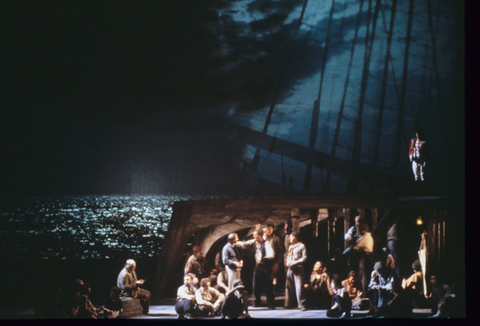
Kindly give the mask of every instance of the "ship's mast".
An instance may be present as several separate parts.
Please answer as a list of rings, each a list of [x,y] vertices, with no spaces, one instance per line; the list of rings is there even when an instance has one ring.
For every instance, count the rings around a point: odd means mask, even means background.
[[[371,4],[372,0],[369,0],[369,8],[367,18],[367,34],[365,38],[365,47],[364,64],[362,74],[362,79],[358,115],[355,122],[354,141],[349,180],[347,187],[347,193],[352,194],[356,194],[358,191],[358,181],[356,175],[357,168],[360,164],[361,152],[362,130],[363,109],[364,109],[367,88],[368,84],[370,60],[374,41],[377,21],[381,0],[376,0],[376,2],[372,22],[372,31],[370,36],[369,33],[369,29],[371,14]]]
[[[399,167],[401,160],[401,156],[405,154],[404,146],[402,146],[403,140],[406,136],[404,121],[405,103],[406,97],[407,83],[409,60],[409,56],[411,39],[411,35],[413,16],[414,4],[414,0],[410,0],[409,6],[407,27],[406,42],[404,58],[402,81],[400,92],[399,106],[398,111],[398,120],[396,144],[397,152],[396,158],[397,166],[397,171],[400,171]]]
[[[356,23],[355,32],[350,52],[350,57],[348,66],[347,73],[345,80],[343,93],[339,111],[337,119],[336,127],[333,139],[331,152],[331,156],[334,157],[336,153],[340,132],[341,122],[343,118],[343,114],[344,110],[347,91],[349,84],[350,79],[350,75],[353,63],[353,59],[358,37],[358,32],[362,15],[364,0],[361,0],[357,16]],[[324,186],[324,192],[327,193],[329,192],[329,188],[331,176],[331,171],[328,169],[327,173]]]
[[[326,33],[325,47],[321,65],[321,73],[319,89],[317,99],[314,103],[312,114],[311,127],[310,131],[309,146],[310,153],[315,150],[315,146],[318,130],[318,123],[320,112],[320,106],[323,86],[325,71],[326,63],[328,55],[333,17],[334,10],[335,6],[335,0],[332,0],[331,10],[330,11],[328,25]],[[312,164],[307,164],[306,172],[303,187],[303,192],[308,193],[310,189],[311,184]]]
[[[285,61],[280,78],[275,91],[271,105],[269,109],[262,133],[266,136],[272,115],[278,99],[281,89],[284,80],[290,63],[291,63],[294,53],[295,45],[303,19],[308,0],[305,0],[303,4],[302,10],[299,18],[297,23],[293,39],[293,42],[286,60]],[[260,149],[257,149],[251,164],[250,163],[250,168],[253,172],[257,169],[260,158]]]
[[[388,66],[391,59],[391,47],[395,17],[397,2],[397,0],[393,0],[390,18],[390,23],[387,40],[387,49],[384,64],[382,80],[382,84],[380,96],[380,100],[378,108],[378,118],[376,132],[376,137],[375,141],[373,158],[372,167],[372,179],[378,165],[380,146],[380,141],[382,137],[382,129],[383,117],[385,106],[388,72]],[[369,192],[373,193],[374,184],[372,183],[370,186],[371,191]]]

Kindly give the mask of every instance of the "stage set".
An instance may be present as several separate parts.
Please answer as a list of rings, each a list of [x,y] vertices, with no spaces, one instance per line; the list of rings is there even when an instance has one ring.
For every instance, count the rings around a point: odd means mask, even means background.
[[[290,231],[305,246],[307,259],[302,265],[306,282],[318,260],[329,268],[352,243],[344,237],[360,215],[359,232],[370,232],[373,240],[369,273],[388,247],[393,246],[394,270],[400,280],[411,277],[416,260],[423,275],[421,297],[426,302],[432,291],[431,275],[439,277],[455,292],[457,304],[465,299],[465,228],[464,1],[423,0],[393,1],[370,0],[292,1],[241,0],[231,1],[187,1],[156,1],[145,7],[133,2],[92,5],[12,5],[5,9],[8,19],[7,67],[12,67],[6,92],[10,109],[1,128],[7,139],[1,167],[0,215],[12,223],[0,232],[9,235],[2,258],[9,273],[2,283],[16,300],[2,299],[14,307],[26,307],[25,298],[43,301],[45,290],[52,291],[62,281],[70,286],[77,277],[91,283],[99,306],[117,282],[117,276],[128,258],[137,260],[139,279],[146,278],[145,289],[151,292],[151,312],[125,311],[124,319],[175,319],[176,290],[184,283],[185,263],[196,249],[213,268],[231,233],[237,233],[240,241],[255,239],[254,231],[273,226],[282,244]],[[259,319],[326,318],[326,309],[284,309],[288,267],[281,262],[275,287],[275,310],[251,306],[250,315]],[[255,256],[246,252],[240,277],[252,302]],[[12,196],[63,195],[67,197],[54,204],[45,196],[24,212],[13,204]],[[0,318],[33,318],[33,311],[16,312],[4,305]],[[423,304],[414,307],[410,317],[427,318],[435,313]],[[107,194],[123,196],[146,195],[135,199],[96,198]],[[369,311],[353,309],[350,318],[365,318]],[[454,316],[465,317],[465,307],[461,303]],[[171,196],[167,204],[153,196]],[[80,227],[85,220],[93,221],[86,230]],[[24,254],[22,264],[12,248]],[[48,239],[45,250],[36,244]],[[72,195],[92,196],[78,201]],[[45,275],[53,282],[40,284]],[[24,235],[32,235],[29,247]]]
[[[306,283],[315,262],[320,260],[327,263],[333,258],[335,250],[345,250],[349,245],[343,236],[354,223],[355,216],[362,216],[370,228],[374,241],[374,249],[373,256],[379,259],[383,247],[387,247],[387,233],[395,223],[398,235],[398,254],[395,261],[401,278],[408,278],[412,273],[412,262],[416,260],[420,261],[424,275],[424,296],[428,297],[431,286],[428,281],[431,275],[441,275],[446,280],[457,282],[463,279],[464,271],[464,214],[462,206],[452,197],[346,196],[296,196],[294,197],[271,197],[240,199],[197,200],[178,202],[174,204],[172,218],[156,273],[156,292],[151,294],[160,302],[169,302],[169,298],[175,298],[177,288],[182,284],[185,260],[191,254],[183,252],[190,245],[198,245],[211,266],[215,266],[215,256],[227,242],[227,235],[233,232],[239,234],[241,240],[251,239],[254,228],[271,224],[283,227],[285,221],[292,221],[293,230],[299,232],[301,242],[306,245],[308,259],[305,265],[305,277]],[[324,310],[283,310],[282,284],[277,284],[276,311],[265,308],[252,308],[251,315],[260,318],[326,318]],[[170,300],[173,305],[161,305],[153,308],[151,314],[139,318],[170,318],[173,310],[174,299]],[[252,270],[252,262],[246,262],[242,272],[242,277],[247,291],[251,294]],[[426,307],[414,307],[413,314],[425,318],[432,315],[431,310]],[[369,311],[352,310],[352,318],[364,318]],[[464,284],[455,283],[457,293],[464,293]]]

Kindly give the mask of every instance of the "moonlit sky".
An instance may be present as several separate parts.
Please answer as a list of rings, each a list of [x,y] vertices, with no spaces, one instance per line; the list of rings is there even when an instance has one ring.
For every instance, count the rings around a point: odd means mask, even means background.
[[[2,139],[1,181],[3,194],[159,194],[224,195],[228,196],[294,194],[302,191],[307,165],[299,158],[309,147],[312,110],[319,94],[323,63],[325,58],[317,135],[314,146],[316,153],[331,154],[339,110],[344,96],[344,108],[334,156],[347,162],[352,159],[355,120],[359,118],[367,31],[372,32],[372,24],[367,25],[368,0],[308,1],[300,24],[304,0],[179,1],[18,1],[2,3],[0,10],[2,25],[2,118],[0,123]],[[415,0],[412,20],[403,123],[399,123],[399,100],[405,61],[409,0],[400,0],[396,6],[389,60],[385,66],[388,44],[387,40],[393,1],[383,1],[378,14],[363,108],[360,164],[374,167],[382,178],[412,178],[407,155],[407,146],[416,126],[422,126],[431,145],[430,178],[446,183],[463,178],[462,161],[452,161],[451,154],[463,156],[463,8],[460,1]],[[259,144],[245,139],[245,130],[250,130],[260,137],[266,136],[288,141],[295,149],[281,155],[278,147],[271,151],[261,149],[259,163],[255,169],[247,168],[257,153]],[[327,169],[313,162],[310,194],[324,193]],[[329,191],[336,193],[346,193],[348,176],[333,172]],[[367,176],[358,192],[386,192],[386,184],[370,186]],[[270,107],[274,111],[266,132],[262,134]],[[387,70],[383,101],[381,85],[386,65]],[[377,135],[379,140],[378,157],[374,157]],[[385,109],[379,126],[379,105]],[[372,0],[370,10],[372,16],[377,1]],[[356,24],[362,2],[361,18],[357,29]]]

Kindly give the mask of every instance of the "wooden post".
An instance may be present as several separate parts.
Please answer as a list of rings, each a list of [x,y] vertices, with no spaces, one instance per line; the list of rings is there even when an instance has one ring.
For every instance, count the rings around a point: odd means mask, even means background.
[[[365,209],[363,208],[359,208],[357,209],[358,211],[358,216],[359,214],[362,218],[363,220],[365,217]]]
[[[373,231],[376,227],[378,223],[378,210],[377,208],[373,208],[371,209],[372,215],[372,226],[371,230],[373,233]]]
[[[345,233],[349,230],[350,226],[351,210],[348,208],[343,208],[344,222],[344,231]],[[344,249],[346,249],[349,245],[349,241],[345,240],[344,243]]]
[[[300,209],[301,208],[296,207],[294,209],[293,207],[291,212],[292,220],[292,231],[300,232],[299,227]]]
[[[328,249],[328,256],[330,257],[332,253],[332,245],[334,240],[335,230],[335,210],[333,209],[328,209],[328,236],[328,241],[327,239],[328,246],[327,251]]]
[[[317,210],[310,210],[312,229],[312,235],[317,238],[318,238],[318,225],[319,213],[319,209],[315,209]]]

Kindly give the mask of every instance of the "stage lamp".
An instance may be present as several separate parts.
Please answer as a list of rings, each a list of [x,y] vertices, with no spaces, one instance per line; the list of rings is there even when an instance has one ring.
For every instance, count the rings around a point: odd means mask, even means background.
[[[422,225],[423,223],[422,217],[420,216],[419,216],[416,221],[417,226],[418,225]]]

